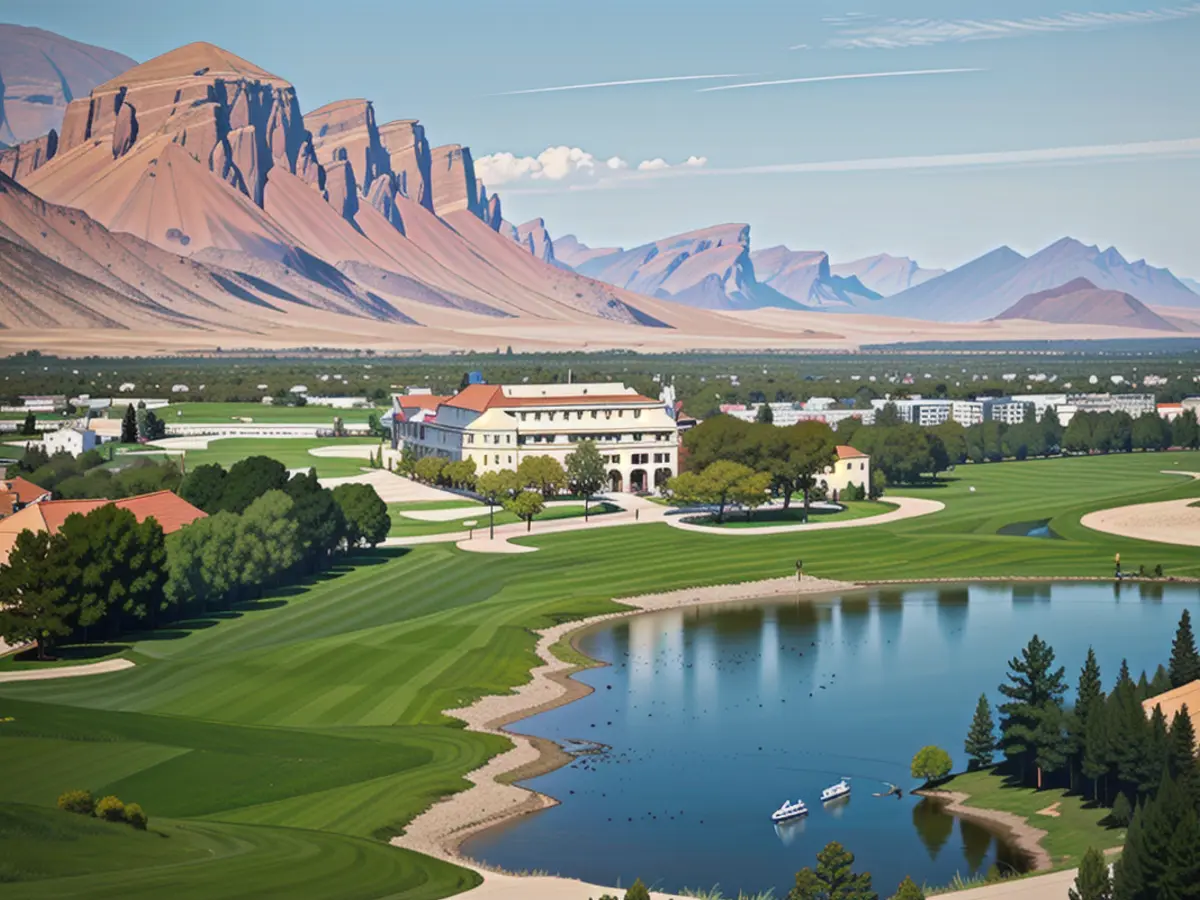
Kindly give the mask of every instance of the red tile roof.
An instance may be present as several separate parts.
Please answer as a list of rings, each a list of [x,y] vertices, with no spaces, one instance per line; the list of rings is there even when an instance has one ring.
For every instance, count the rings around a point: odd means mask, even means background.
[[[479,412],[483,412],[495,404],[497,398],[502,398],[502,391],[498,385],[470,384],[453,397],[444,401],[443,405]]]
[[[50,493],[45,489],[20,476],[0,482],[0,489],[14,493],[19,504],[28,504]]]
[[[847,445],[838,445],[836,448],[838,459],[865,458],[869,458],[869,455]]]
[[[616,395],[587,395],[531,397],[501,397],[491,406],[514,407],[528,406],[595,405],[626,404],[645,404],[659,402],[638,394],[618,394]]]

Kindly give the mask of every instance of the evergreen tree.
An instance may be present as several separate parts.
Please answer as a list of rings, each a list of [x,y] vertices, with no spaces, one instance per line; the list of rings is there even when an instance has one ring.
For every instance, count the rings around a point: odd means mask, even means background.
[[[1094,848],[1089,848],[1082,860],[1074,884],[1069,890],[1069,900],[1112,900],[1112,885],[1108,866],[1102,853]]]
[[[1083,758],[1086,751],[1088,719],[1093,709],[1097,708],[1097,700],[1103,697],[1103,693],[1100,668],[1093,648],[1089,647],[1085,663],[1081,670],[1077,688],[1075,705],[1068,719],[1067,724],[1071,758],[1071,779],[1073,784],[1075,771],[1082,771]]]
[[[1200,809],[1200,764],[1196,757],[1196,735],[1188,708],[1185,704],[1176,713],[1171,723],[1168,753],[1168,765],[1172,776],[1178,784],[1181,791],[1191,800],[1192,805]]]
[[[1168,671],[1165,666],[1159,664],[1156,669],[1153,677],[1150,682],[1150,692],[1149,696],[1153,697],[1165,693],[1173,688]]]
[[[1117,794],[1116,799],[1110,811],[1109,818],[1114,824],[1120,827],[1130,826],[1134,817],[1134,811],[1131,803],[1126,793],[1122,792]]]
[[[855,874],[853,870],[854,855],[837,842],[830,842],[817,856],[816,869],[806,868],[796,874],[795,885],[787,895],[786,900],[878,900],[878,896],[871,888],[871,877],[869,873]]]
[[[910,876],[906,876],[899,885],[896,892],[889,900],[925,900],[925,895],[921,888],[914,882]]]
[[[1041,709],[1037,717],[1033,738],[1035,753],[1034,761],[1037,768],[1037,788],[1042,788],[1044,776],[1062,771],[1068,765],[1070,742],[1064,728],[1065,716],[1063,709],[1052,701],[1048,701]]]
[[[1045,709],[1052,706],[1060,710],[1066,687],[1063,667],[1054,668],[1055,655],[1053,649],[1035,634],[1019,656],[1009,661],[1008,683],[1000,685],[999,690],[1009,701],[1000,705],[1000,748],[1008,759],[1016,765],[1023,781],[1028,778],[1030,768],[1038,765],[1039,754],[1048,760],[1056,758],[1061,749],[1061,722],[1050,722]],[[1039,739],[1050,743],[1046,748],[1039,747]],[[1042,772],[1039,766],[1036,779],[1040,786]]]
[[[774,420],[773,411],[769,404],[764,402],[760,404],[756,412],[755,421],[761,424],[773,424]]]
[[[129,403],[123,417],[120,435],[120,442],[127,444],[136,443],[138,438],[137,419],[137,413],[135,407]]]
[[[1080,768],[1083,776],[1092,780],[1093,788],[1093,798],[1106,802],[1106,792],[1100,791],[1100,779],[1107,779],[1109,772],[1109,741],[1107,707],[1103,696],[1093,699],[1086,715],[1083,750],[1080,762]]]
[[[1193,897],[1200,882],[1200,840],[1195,840],[1200,827],[1196,820],[1196,811],[1183,795],[1168,772],[1164,771],[1154,796],[1137,811],[1129,828],[1121,858],[1116,866],[1114,882],[1114,900],[1171,900]]]
[[[1168,767],[1170,752],[1170,744],[1166,719],[1161,706],[1155,706],[1150,718],[1150,725],[1144,745],[1139,768],[1139,789],[1144,795],[1154,790]]]
[[[1200,658],[1191,624],[1190,610],[1185,609],[1182,613],[1173,644],[1168,670],[1173,687],[1180,687],[1200,678]]]
[[[630,888],[626,891],[624,900],[650,900],[650,895],[649,891],[639,877]]]
[[[964,748],[969,760],[968,766],[969,770],[991,767],[996,747],[993,716],[986,694],[980,696],[971,726],[964,744]]]

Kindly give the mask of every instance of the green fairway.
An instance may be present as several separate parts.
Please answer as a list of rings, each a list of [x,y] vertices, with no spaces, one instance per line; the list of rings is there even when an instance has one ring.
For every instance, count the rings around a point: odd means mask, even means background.
[[[320,896],[429,898],[448,895],[472,883],[458,869],[380,844],[435,799],[467,786],[463,776],[508,744],[501,738],[468,732],[440,711],[524,683],[535,660],[532,629],[616,609],[610,597],[791,574],[798,555],[813,575],[851,580],[992,576],[1108,576],[1115,551],[1127,567],[1163,565],[1168,575],[1200,576],[1200,555],[1192,548],[1123,539],[1082,528],[1078,517],[1096,508],[1200,495],[1200,483],[1160,474],[1160,469],[1200,470],[1200,454],[1174,452],[963,466],[934,485],[894,493],[940,499],[947,509],[921,518],[850,529],[758,536],[736,541],[655,524],[576,531],[520,538],[539,552],[509,555],[465,553],[445,544],[378,550],[306,586],[281,592],[243,608],[130,639],[134,669],[84,678],[0,686],[0,743],[0,802],[48,809],[61,791],[81,787],[143,805],[154,827],[165,820],[202,846],[230,848],[193,859],[165,838],[147,858],[132,845],[118,875],[86,851],[44,854],[40,880],[21,885],[21,896],[161,897],[167,883],[186,896]],[[999,534],[1007,525],[1047,520],[1059,540]],[[28,840],[0,830],[0,859],[13,859]],[[237,441],[243,455],[265,442]],[[304,453],[305,441],[280,441]]]
[[[489,528],[489,512],[487,506],[479,506],[473,514],[449,521],[430,521],[410,517],[403,514],[403,508],[413,508],[405,504],[392,504],[388,507],[392,518],[392,528],[388,536],[397,537],[408,537],[458,532],[467,530],[463,523],[467,521],[477,521],[476,530]],[[534,519],[533,528],[535,534],[538,523],[571,518],[583,518],[585,506],[581,503],[548,507]],[[496,507],[493,520],[496,526],[514,524],[522,521],[512,512]],[[608,503],[596,503],[590,506],[589,515],[601,515],[617,511],[618,507]]]
[[[802,507],[793,506],[788,509],[773,509],[757,511],[748,520],[743,512],[727,513],[724,523],[717,523],[713,516],[689,517],[685,520],[693,523],[725,528],[754,528],[785,524],[802,524],[806,521]],[[893,505],[877,501],[851,501],[843,504],[845,508],[841,510],[810,509],[808,521],[813,523],[852,520],[881,515],[895,509]]]
[[[366,458],[317,457],[308,451],[315,448],[335,446],[378,446],[380,440],[371,438],[225,438],[210,441],[206,450],[186,450],[185,460],[188,471],[202,464],[218,463],[228,468],[237,461],[255,455],[265,455],[280,461],[289,469],[304,469],[315,468],[320,477],[341,477],[359,474],[367,465]]]
[[[337,409],[327,406],[308,405],[301,407],[289,407],[258,403],[180,402],[155,410],[156,415],[169,425],[173,423],[190,424],[232,424],[248,419],[257,424],[320,424],[332,426],[334,418],[340,416],[345,424],[367,424],[370,414],[382,415],[385,410],[373,406],[359,409]],[[120,418],[127,407],[116,402],[108,414],[108,418]]]

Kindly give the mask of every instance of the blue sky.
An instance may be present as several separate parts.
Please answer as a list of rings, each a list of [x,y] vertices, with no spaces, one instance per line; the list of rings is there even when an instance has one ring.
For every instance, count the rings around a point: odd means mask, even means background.
[[[306,110],[335,99],[364,96],[374,100],[379,119],[419,117],[434,143],[469,143],[477,158],[511,153],[484,163],[512,221],[543,215],[553,236],[573,232],[590,245],[631,244],[724,221],[749,222],[757,248],[783,242],[797,249],[827,249],[836,262],[883,251],[913,256],[926,265],[953,266],[1004,243],[1028,253],[1067,233],[1193,277],[1200,273],[1200,1],[1154,4],[1152,0],[1061,0],[1061,6],[1023,0],[987,3],[940,0],[847,0],[843,2],[556,2],[309,2],[305,0],[165,4],[161,1],[0,0],[0,20],[36,25],[145,59],[192,40],[211,40],[294,82]],[[731,76],[524,93],[550,87],[701,75]],[[902,72],[915,74],[821,80],[717,90],[738,84]],[[567,149],[532,161],[552,146]]]

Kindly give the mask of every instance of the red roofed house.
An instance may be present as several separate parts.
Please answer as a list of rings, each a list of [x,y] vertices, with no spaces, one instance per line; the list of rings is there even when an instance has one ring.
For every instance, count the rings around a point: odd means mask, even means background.
[[[0,518],[4,518],[29,505],[50,499],[52,493],[44,489],[22,477],[0,480]]]
[[[397,445],[412,449],[418,458],[434,454],[452,460],[474,458],[478,473],[516,468],[526,456],[549,455],[562,463],[582,439],[595,441],[606,465],[610,490],[639,490],[658,488],[678,472],[678,425],[662,400],[655,400],[619,383],[469,385],[451,398],[437,398],[430,395],[402,395],[394,398],[393,426]]]
[[[35,503],[0,521],[0,563],[6,562],[19,533],[24,530],[57,532],[70,514],[77,513],[84,515],[100,507],[111,503],[121,508],[130,510],[140,523],[153,516],[167,535],[174,532],[207,514],[170,491],[161,491],[117,500],[45,500]]]
[[[844,444],[836,446],[837,458],[833,465],[826,469],[823,479],[830,497],[835,500],[850,484],[870,489],[870,456]]]

